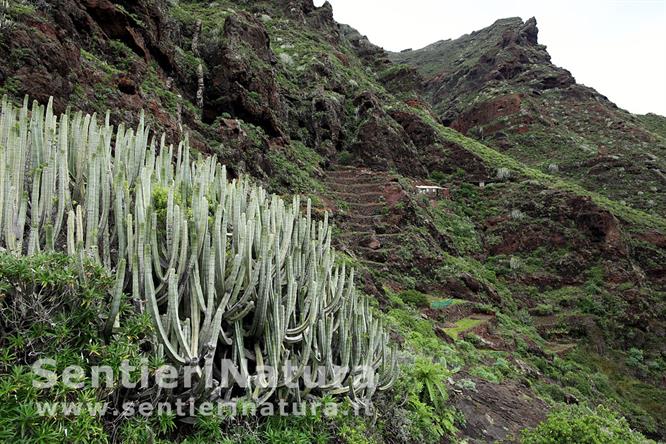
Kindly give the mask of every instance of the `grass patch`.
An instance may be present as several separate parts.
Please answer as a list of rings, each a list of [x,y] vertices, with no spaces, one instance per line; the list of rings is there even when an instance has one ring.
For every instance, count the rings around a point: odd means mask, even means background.
[[[455,323],[455,327],[443,328],[444,332],[452,338],[454,339],[458,339],[460,334],[472,329],[487,321],[480,319],[469,318],[465,318],[460,320]]]

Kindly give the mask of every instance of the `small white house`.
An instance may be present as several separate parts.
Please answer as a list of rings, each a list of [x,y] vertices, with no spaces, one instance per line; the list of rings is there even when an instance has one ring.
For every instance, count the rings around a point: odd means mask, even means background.
[[[418,194],[423,194],[434,197],[448,197],[448,189],[440,186],[426,185],[417,185],[416,187]]]

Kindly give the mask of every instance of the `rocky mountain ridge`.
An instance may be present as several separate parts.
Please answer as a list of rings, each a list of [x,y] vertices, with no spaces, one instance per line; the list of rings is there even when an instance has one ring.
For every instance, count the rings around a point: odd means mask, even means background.
[[[539,44],[537,23],[534,17],[524,22],[519,18],[501,19],[489,27],[454,40],[442,41],[416,51],[408,51],[389,55],[392,60],[414,66],[425,78],[425,89],[441,122],[480,140],[520,160],[545,171],[577,181],[587,188],[641,209],[659,214],[664,212],[663,190],[666,185],[666,166],[663,161],[666,148],[663,138],[646,127],[643,116],[634,116],[618,107],[593,89],[576,83],[570,72],[553,64],[544,45]]]

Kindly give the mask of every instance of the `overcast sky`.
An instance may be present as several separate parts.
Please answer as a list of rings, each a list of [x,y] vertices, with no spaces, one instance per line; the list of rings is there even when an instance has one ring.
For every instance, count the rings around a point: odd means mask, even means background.
[[[336,20],[353,26],[372,41],[388,50],[416,49],[442,39],[455,38],[490,25],[498,18],[518,16],[525,20],[533,16],[537,18],[540,43],[546,45],[554,63],[571,71],[578,82],[593,87],[623,108],[635,113],[654,112],[666,116],[666,0],[561,0],[555,1],[527,0],[329,0],[333,7]],[[319,7],[325,0],[314,0]]]

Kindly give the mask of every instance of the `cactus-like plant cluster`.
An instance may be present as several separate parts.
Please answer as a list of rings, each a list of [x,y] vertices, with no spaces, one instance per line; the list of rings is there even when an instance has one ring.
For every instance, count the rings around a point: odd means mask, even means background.
[[[9,4],[8,0],[0,0],[0,31],[10,28],[12,24],[12,22],[9,16]]]
[[[198,381],[191,394],[202,398],[230,397],[239,390],[220,386],[224,360],[233,360],[247,385],[242,395],[256,401],[271,399],[302,399],[305,395],[344,394],[362,402],[372,396],[374,390],[388,388],[396,376],[395,354],[388,346],[388,335],[370,308],[368,298],[356,293],[353,270],[335,264],[329,222],[312,220],[309,201],[304,216],[298,197],[290,205],[243,179],[228,181],[225,168],[213,157],[192,160],[186,139],[175,148],[150,136],[142,117],[136,131],[120,125],[115,132],[108,118],[100,125],[94,116],[79,114],[55,116],[50,103],[45,107],[35,103],[30,110],[26,101],[20,109],[3,100],[0,118],[0,246],[16,254],[31,254],[56,248],[78,256],[89,256],[115,272],[116,282],[107,330],[113,331],[123,294],[130,294],[137,306],[151,314],[159,347],[170,361],[194,370]],[[312,389],[299,381],[306,371],[326,375],[323,383]],[[266,365],[280,370],[289,365],[290,371],[262,375],[256,371]],[[353,369],[341,373],[339,367]]]

